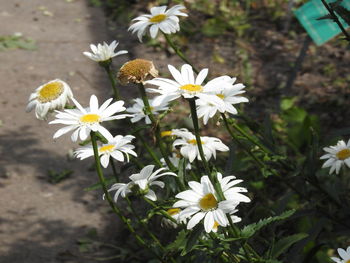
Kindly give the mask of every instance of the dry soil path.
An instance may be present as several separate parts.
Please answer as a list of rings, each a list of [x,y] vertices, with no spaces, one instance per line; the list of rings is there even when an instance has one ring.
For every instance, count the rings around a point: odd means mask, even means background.
[[[104,72],[93,62],[81,54],[90,48],[88,44],[111,40],[119,36],[109,30],[102,10],[88,5],[86,0],[30,0],[26,1],[14,0],[0,0],[0,36],[9,35],[19,32],[35,40],[37,47],[35,51],[16,49],[0,52],[0,119],[2,123],[0,130],[0,263],[91,262],[78,257],[71,259],[68,255],[77,251],[76,240],[85,236],[92,228],[96,228],[100,237],[118,230],[117,223],[114,217],[104,215],[107,209],[105,204],[101,201],[99,192],[84,192],[83,188],[96,182],[95,173],[87,171],[87,162],[71,161],[67,160],[67,153],[75,146],[67,136],[53,141],[52,136],[58,127],[36,119],[33,113],[27,114],[25,110],[29,94],[38,86],[54,78],[59,78],[69,83],[76,97],[83,105],[87,105],[90,94],[96,94],[103,101],[109,96],[109,86],[104,80]],[[68,168],[74,170],[74,174],[68,179],[54,185],[47,182],[47,170],[61,171]],[[121,58],[120,63],[126,61],[127,57]],[[121,48],[126,49],[125,45],[121,44]]]

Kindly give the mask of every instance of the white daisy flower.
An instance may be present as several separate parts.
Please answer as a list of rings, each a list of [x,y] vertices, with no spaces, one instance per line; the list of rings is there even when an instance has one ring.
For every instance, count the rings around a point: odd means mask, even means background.
[[[129,52],[125,50],[121,50],[115,53],[115,50],[119,43],[114,40],[109,46],[105,41],[102,45],[100,43],[96,46],[93,44],[89,45],[92,51],[92,53],[88,52],[83,52],[83,54],[92,60],[99,62],[107,61],[113,57],[128,53]]]
[[[168,102],[176,99],[182,96],[187,99],[196,97],[200,99],[203,96],[208,96],[212,91],[217,89],[217,85],[223,83],[216,80],[219,78],[213,79],[203,86],[203,83],[208,73],[208,69],[202,69],[199,73],[195,79],[193,69],[189,64],[185,64],[181,68],[181,72],[171,65],[167,65],[169,70],[175,80],[168,79],[164,78],[155,78],[146,82],[146,84],[151,84],[159,87],[158,89],[148,88],[147,91],[162,94],[155,99],[156,104],[162,101]],[[224,106],[224,104],[220,98],[216,96],[211,96],[211,102],[218,105]]]
[[[168,215],[169,215],[174,219],[175,219],[177,223],[176,223],[171,220],[167,218],[166,217],[162,218],[161,225],[162,227],[166,227],[177,228],[178,224],[183,223],[185,223],[186,219],[182,219],[179,217],[182,210],[179,208],[171,208],[167,210]]]
[[[173,129],[169,131],[162,131],[161,133],[161,137],[172,136],[180,137],[192,134],[192,133],[187,130],[189,129],[184,128],[180,128],[182,129]]]
[[[344,249],[340,248],[337,249],[337,251],[339,255],[342,258],[332,257],[331,258],[332,260],[337,263],[350,263],[350,247],[349,245],[346,251]]]
[[[123,183],[117,183],[112,185],[108,192],[115,191],[117,191],[116,192],[114,196],[114,201],[116,204],[120,194],[124,199],[128,194],[132,193],[131,187],[132,189],[133,183],[131,182],[127,184]],[[105,195],[103,195],[103,199],[105,199]]]
[[[44,84],[39,87],[31,94],[29,98],[29,102],[26,108],[26,111],[29,112],[35,108],[36,118],[43,120],[47,119],[49,112],[53,110],[63,109],[69,100],[69,99],[73,98],[73,94],[68,84],[60,79],[56,79]]]
[[[233,210],[230,214],[231,219],[233,223],[236,223],[241,221],[241,218],[232,214],[236,213],[238,210],[239,209],[234,209],[236,210]],[[218,230],[220,225],[219,224],[217,221],[214,221],[214,224],[211,230],[211,231],[216,233]]]
[[[78,109],[67,109],[62,112],[57,110],[56,119],[50,122],[49,124],[63,124],[67,126],[60,129],[54,134],[53,138],[55,139],[75,129],[71,137],[72,141],[77,141],[78,137],[82,140],[84,140],[88,138],[90,131],[99,132],[106,138],[111,136],[109,131],[107,129],[100,125],[101,122],[119,119],[122,119],[126,117],[130,117],[132,115],[125,114],[113,115],[116,113],[122,112],[127,108],[123,107],[124,101],[120,100],[115,102],[110,105],[112,98],[111,98],[106,101],[99,107],[97,97],[93,94],[90,99],[90,107],[84,109],[73,97],[72,100],[77,108]]]
[[[217,171],[217,179],[221,186],[222,191],[226,200],[234,200],[238,202],[248,202],[252,201],[246,196],[240,193],[244,193],[247,192],[247,189],[243,187],[239,187],[233,186],[240,183],[244,181],[240,179],[234,180],[236,177],[232,175],[223,177],[221,173]]]
[[[175,152],[173,152],[171,157],[170,155],[169,157],[168,157],[170,161],[174,166],[175,167],[179,167],[179,163],[181,159],[181,155]],[[164,158],[161,158],[160,160],[163,165],[164,166],[168,168]],[[186,170],[190,170],[191,168],[191,164],[189,163],[187,163],[186,168]]]
[[[187,17],[188,15],[180,11],[181,10],[185,9],[185,7],[181,5],[176,5],[166,11],[167,6],[152,7],[150,10],[151,14],[144,14],[132,20],[136,22],[129,27],[128,31],[132,31],[133,33],[137,32],[137,36],[142,43],[142,37],[146,34],[146,30],[150,25],[150,34],[152,38],[156,37],[159,30],[166,34],[175,33],[180,30],[179,21],[178,16],[183,16]]]
[[[150,117],[145,114],[145,107],[142,99],[138,98],[137,98],[133,100],[135,102],[132,107],[127,108],[126,111],[133,114],[133,118],[131,118],[131,122],[135,122],[139,121],[144,118],[145,118],[146,125],[151,123]],[[155,115],[159,114],[160,111],[164,111],[169,109],[169,108],[166,102],[165,103],[157,104],[154,103],[154,100],[150,99],[149,101],[151,112]]]
[[[161,173],[163,171],[167,169],[161,168],[153,172],[155,165],[148,165],[143,168],[138,174],[133,174],[129,177],[132,181],[127,184],[118,183],[113,185],[109,191],[117,190],[114,199],[116,203],[120,193],[124,197],[129,193],[131,193],[131,189],[134,189],[135,186],[139,187],[137,189],[138,193],[143,194],[147,198],[153,201],[157,201],[157,197],[154,191],[150,187],[154,185],[164,188],[165,184],[157,179],[165,175],[177,176],[176,174],[171,172],[167,172]]]
[[[199,118],[203,117],[204,124],[207,124],[208,120],[213,117],[216,113],[218,111],[222,113],[227,112],[233,114],[237,114],[237,109],[232,105],[244,102],[250,102],[247,98],[237,95],[244,93],[246,91],[242,90],[245,86],[241,83],[235,84],[236,78],[232,78],[228,76],[223,76],[213,80],[211,84],[213,88],[212,94],[206,95],[202,95],[200,100],[197,101],[197,113]],[[215,96],[222,100],[222,104],[213,103],[213,96]]]
[[[173,147],[180,146],[180,151],[181,155],[189,159],[190,163],[196,158],[201,161],[201,157],[199,152],[195,135],[189,132],[180,134],[180,138],[176,139],[173,143]],[[204,136],[200,137],[204,155],[207,161],[212,157],[216,158],[216,151],[229,151],[229,149],[220,139],[213,137]]]
[[[327,152],[328,153],[320,157],[320,159],[329,159],[323,164],[322,168],[332,167],[330,169],[329,175],[330,174],[331,174],[335,171],[337,175],[344,164],[348,167],[350,168],[350,139],[347,144],[342,140],[341,140],[337,142],[337,145],[323,148],[323,150]]]
[[[137,157],[137,154],[133,150],[135,147],[129,143],[136,137],[129,135],[126,136],[118,135],[114,137],[112,136],[107,136],[106,138],[108,142],[104,144],[98,144],[98,151],[100,158],[101,165],[105,168],[109,165],[110,156],[120,162],[124,162],[125,159],[124,156],[125,153],[128,163],[129,161],[129,154],[133,155],[133,156]],[[91,145],[79,148],[74,152],[75,156],[81,160],[85,159],[89,157],[94,156],[93,146]]]
[[[208,233],[214,230],[215,232],[215,222],[222,227],[226,227],[228,224],[228,219],[226,214],[231,214],[235,209],[239,202],[235,200],[229,200],[219,201],[217,194],[208,176],[203,176],[200,183],[191,180],[188,184],[192,190],[187,190],[179,193],[175,196],[179,199],[173,206],[176,208],[185,208],[180,213],[179,217],[181,220],[190,218],[187,224],[187,229],[191,229],[199,223],[204,217],[204,227],[206,232]]]

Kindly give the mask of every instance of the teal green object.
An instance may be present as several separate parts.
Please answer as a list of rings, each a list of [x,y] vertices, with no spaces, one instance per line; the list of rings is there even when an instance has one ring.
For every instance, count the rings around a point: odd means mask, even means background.
[[[324,6],[321,0],[311,0],[302,6],[294,12],[298,20],[308,33],[315,43],[315,44],[319,46],[323,44],[337,35],[341,32],[337,24],[330,19],[316,20],[329,14],[328,10]],[[350,10],[350,0],[343,0],[341,5],[346,9]],[[338,17],[344,28],[350,27],[339,15]],[[326,3],[331,3],[336,1],[327,0]]]

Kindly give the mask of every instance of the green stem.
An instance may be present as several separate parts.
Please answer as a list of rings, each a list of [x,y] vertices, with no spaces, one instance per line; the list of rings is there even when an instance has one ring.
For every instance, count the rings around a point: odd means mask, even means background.
[[[131,203],[131,202],[127,196],[126,198],[126,202],[127,200],[128,205],[135,217],[136,217],[138,221],[142,226],[146,232],[161,249],[164,252],[165,249],[157,237],[150,231],[149,230],[147,226],[139,216],[136,212],[134,208]],[[172,262],[176,262],[172,257],[171,260]]]
[[[146,93],[144,86],[141,84],[138,85],[139,89],[144,105],[146,113],[149,117],[153,125],[155,130],[156,142],[167,165],[172,172],[177,171],[177,169],[171,162],[168,156],[168,154],[164,145],[162,141],[160,129],[158,121],[157,121],[152,112]]]
[[[142,237],[137,234],[135,230],[132,226],[127,218],[123,216],[121,212],[115,205],[107,189],[106,183],[102,170],[101,166],[100,161],[97,144],[97,137],[95,132],[91,131],[90,135],[94,153],[95,163],[96,170],[98,175],[99,179],[101,185],[106,199],[113,212],[120,218],[127,227],[129,231],[133,234],[137,241],[143,246],[151,251],[157,258],[161,260],[161,259],[148,245],[143,239]]]
[[[160,213],[168,219],[177,224],[178,222],[163,209],[158,210],[160,211]],[[148,199],[147,198],[143,196],[144,201],[145,201],[149,204],[154,208],[158,208],[157,209],[159,208],[152,200]]]
[[[238,145],[242,147],[247,154],[252,157],[255,162],[256,162],[259,168],[261,167],[265,167],[265,165],[260,159],[256,157],[254,153],[253,153],[245,147],[245,145],[240,142],[236,137],[232,130],[231,129],[229,125],[226,117],[224,113],[221,113],[222,118],[224,122],[226,130],[228,131],[232,138]]]
[[[154,161],[157,165],[157,166],[162,167],[163,167],[163,166],[156,154],[147,143],[143,137],[138,133],[140,132],[136,132],[135,135],[137,138],[138,139],[140,140],[142,144],[151,156]]]
[[[121,100],[120,99],[119,91],[116,86],[116,81],[111,70],[110,65],[103,65],[103,66],[105,69],[109,78],[114,94],[114,98],[117,100]]]
[[[333,9],[331,8],[330,7],[325,0],[321,0],[323,4],[330,14],[334,22],[337,23],[338,26],[342,32],[348,42],[350,42],[350,36],[345,29],[338,18],[339,17],[335,14]]]
[[[253,262],[251,257],[250,252],[252,252],[256,258],[261,259],[261,258],[258,254],[250,245],[246,243],[242,243],[242,247],[245,253],[248,260],[248,262]],[[234,224],[229,214],[227,217],[234,237],[238,237],[240,232],[239,230]]]
[[[191,111],[191,117],[192,119],[195,132],[196,141],[200,156],[205,170],[209,177],[211,177],[211,174],[210,169],[204,154],[202,144],[200,137],[199,129],[198,118],[197,114],[196,107],[195,99],[193,98],[189,99],[188,100]]]
[[[163,33],[163,35],[164,35],[167,42],[175,52],[185,63],[189,64],[193,68],[194,72],[198,74],[199,72],[186,57],[181,51],[180,49],[176,47],[174,43],[172,42],[170,38],[167,34]]]
[[[120,182],[119,181],[118,175],[115,165],[114,160],[111,156],[110,159],[110,161],[114,177],[115,177],[116,183]]]

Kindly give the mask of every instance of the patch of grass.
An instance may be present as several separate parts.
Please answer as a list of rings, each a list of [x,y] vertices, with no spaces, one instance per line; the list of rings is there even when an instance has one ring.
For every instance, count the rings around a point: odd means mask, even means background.
[[[25,38],[22,34],[18,33],[20,34],[16,34],[4,36],[0,36],[0,51],[4,51],[8,49],[18,49],[33,50],[37,49],[37,47],[34,40],[29,38]]]
[[[53,184],[57,184],[66,179],[70,177],[73,173],[73,171],[71,170],[64,170],[59,172],[51,170],[48,170],[48,179],[47,177],[48,182]]]

